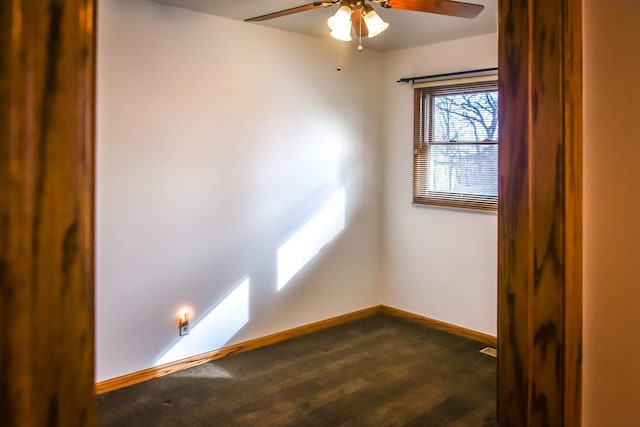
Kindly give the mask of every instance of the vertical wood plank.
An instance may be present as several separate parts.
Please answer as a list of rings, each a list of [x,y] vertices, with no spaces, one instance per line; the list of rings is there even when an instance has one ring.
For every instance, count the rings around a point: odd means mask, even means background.
[[[555,0],[547,2],[502,0],[500,4],[499,43],[501,122],[499,241],[499,394],[498,403],[500,426],[580,426],[581,350],[581,166],[582,119],[581,70],[581,0]]]
[[[528,426],[526,421],[530,408],[532,366],[529,358],[533,344],[528,324],[529,320],[528,311],[531,270],[530,260],[529,209],[529,175],[526,171],[530,161],[528,148],[529,136],[527,131],[529,127],[528,42],[529,31],[528,20],[522,18],[528,16],[527,2],[511,0],[502,0],[499,9],[499,81],[500,144],[499,149],[498,270],[498,406],[499,423],[506,426]]]
[[[93,239],[95,36],[95,15],[94,0],[5,0],[0,3],[0,280],[2,287],[0,302],[0,403],[0,424],[4,426],[89,426],[95,424],[94,367],[94,290]]]
[[[563,113],[565,133],[565,218],[565,265],[564,312],[565,329],[564,346],[565,356],[564,389],[566,397],[564,404],[564,426],[581,426],[582,402],[582,284],[583,265],[582,260],[582,221],[583,199],[582,193],[583,159],[583,103],[582,54],[582,0],[564,2],[562,12],[564,29],[563,38],[564,52],[563,61],[564,73],[563,92],[565,109]]]

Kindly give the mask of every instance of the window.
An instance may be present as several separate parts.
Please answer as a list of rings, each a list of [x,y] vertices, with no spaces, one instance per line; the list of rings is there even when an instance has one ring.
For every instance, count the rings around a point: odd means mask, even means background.
[[[443,82],[429,82],[415,85],[415,118],[413,198],[414,204],[419,204],[496,211],[498,200],[498,99],[497,76],[485,77]]]

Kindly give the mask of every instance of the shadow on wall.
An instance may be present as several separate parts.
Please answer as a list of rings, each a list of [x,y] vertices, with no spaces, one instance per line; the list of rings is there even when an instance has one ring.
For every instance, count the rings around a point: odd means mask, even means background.
[[[250,295],[251,281],[248,276],[235,286],[228,294],[197,321],[192,323],[191,333],[178,339],[155,360],[154,367],[222,348],[250,321]],[[276,291],[283,289],[300,271],[317,257],[327,245],[335,239],[345,226],[345,189],[341,188],[333,194],[311,218],[288,238],[277,250],[277,286]]]

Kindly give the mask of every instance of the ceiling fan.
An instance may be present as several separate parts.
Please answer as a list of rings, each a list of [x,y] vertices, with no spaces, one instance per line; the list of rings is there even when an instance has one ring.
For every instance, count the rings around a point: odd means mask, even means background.
[[[262,21],[306,11],[321,8],[327,8],[339,3],[340,6],[336,14],[328,19],[328,25],[331,30],[331,36],[339,40],[351,41],[351,29],[359,37],[374,37],[386,30],[388,24],[381,19],[370,3],[376,3],[381,7],[440,14],[450,16],[465,18],[475,18],[485,7],[480,5],[449,0],[328,0],[319,1],[251,18],[244,20],[248,22]],[[360,45],[357,50],[363,50]]]

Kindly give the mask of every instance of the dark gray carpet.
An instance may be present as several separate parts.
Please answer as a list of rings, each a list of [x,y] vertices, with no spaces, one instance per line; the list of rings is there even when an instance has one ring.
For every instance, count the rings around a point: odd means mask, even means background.
[[[235,355],[170,375],[98,396],[99,426],[417,426],[478,427],[495,425],[496,359],[478,352],[486,345],[388,315],[380,314],[370,317],[245,353]]]

